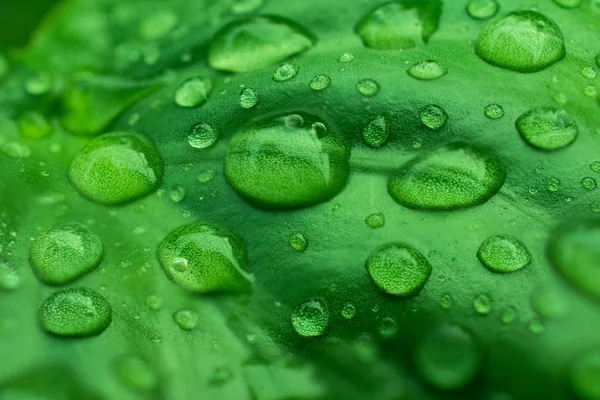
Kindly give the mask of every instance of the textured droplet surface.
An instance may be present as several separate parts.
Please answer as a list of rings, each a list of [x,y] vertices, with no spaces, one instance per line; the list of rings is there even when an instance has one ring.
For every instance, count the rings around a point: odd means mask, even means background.
[[[484,112],[485,116],[489,118],[490,119],[499,119],[503,117],[505,113],[503,107],[498,104],[493,103],[486,106],[485,105]]]
[[[77,288],[73,289],[66,289],[58,291],[53,294],[44,302],[40,308],[39,313],[41,324],[45,331],[51,334],[59,336],[78,337],[84,337],[98,334],[105,330],[110,324],[112,319],[112,310],[110,305],[105,298],[91,289],[83,288]]]
[[[206,102],[212,91],[212,83],[209,78],[195,77],[182,82],[180,86],[175,93],[175,102],[178,106],[188,108],[200,106]]]
[[[211,67],[225,71],[238,72],[245,72],[254,71],[282,61],[291,56],[309,49],[315,41],[312,35],[299,25],[285,18],[270,16],[256,16],[232,22],[221,29],[214,37],[208,52],[208,60]]]
[[[69,178],[74,188],[84,197],[99,204],[112,205],[127,203],[145,196],[154,191],[162,178],[163,170],[163,162],[155,147],[143,136],[130,132],[115,132],[102,135],[91,141],[74,159],[69,170]]]
[[[600,300],[600,219],[590,219],[571,222],[557,228],[551,237],[546,248],[547,254],[551,264],[566,280],[578,289]]]
[[[437,79],[447,74],[447,68],[433,60],[428,60],[419,62],[411,66],[407,71],[410,76],[416,79],[423,80],[432,80]]]
[[[326,89],[331,83],[331,79],[330,77],[326,75],[321,74],[313,77],[309,83],[310,88],[316,91],[320,91]]]
[[[491,311],[492,305],[492,300],[490,296],[486,294],[480,294],[475,297],[473,301],[473,307],[476,313],[480,315],[487,315]]]
[[[383,213],[377,212],[379,213],[373,213],[368,215],[365,219],[365,223],[370,227],[374,229],[380,228],[384,226],[385,224],[385,217]]]
[[[426,335],[418,345],[415,355],[415,361],[417,369],[422,377],[428,382],[439,389],[457,389],[464,386],[475,378],[479,371],[481,360],[479,348],[471,333],[457,325],[446,324],[435,328]]]
[[[470,16],[475,19],[486,19],[490,18],[494,16],[499,12],[500,6],[496,0],[470,0],[467,6],[467,11]]]
[[[257,104],[258,100],[258,93],[254,88],[250,87],[246,87],[240,92],[239,101],[241,107],[245,109],[249,109],[253,107]]]
[[[218,139],[218,135],[215,129],[208,123],[202,122],[191,127],[188,137],[188,143],[194,148],[198,149],[202,149],[207,148],[215,144]]]
[[[505,179],[505,172],[498,159],[491,153],[483,149],[472,147],[464,143],[459,142],[448,144],[429,151],[408,162],[398,171],[391,176],[388,182],[388,191],[394,200],[404,206],[415,209],[434,210],[448,210],[473,206],[485,202],[498,192]]]
[[[365,16],[355,29],[365,46],[376,49],[405,49],[413,47],[420,43],[427,43],[432,35],[437,31],[442,8],[442,2],[438,0],[423,2],[414,2],[398,1],[385,4],[377,8]]]
[[[569,373],[569,378],[571,389],[580,399],[589,400],[600,400],[600,350],[595,350],[581,356],[572,363]]]
[[[574,142],[578,135],[579,131],[578,126],[566,111],[552,108],[535,108],[521,115],[516,121],[515,125],[521,136],[526,142],[533,147],[541,150],[550,151],[563,148]]]
[[[35,275],[43,282],[54,285],[61,285],[72,281],[96,268],[102,259],[103,253],[103,245],[98,236],[85,226],[74,222],[68,222],[55,225],[36,238],[30,250],[30,261]]]
[[[310,299],[299,304],[293,312],[291,316],[292,325],[295,331],[300,335],[306,337],[314,337],[323,335],[325,333],[329,323],[329,313],[326,305],[322,300],[314,298],[316,299]]]
[[[305,235],[300,232],[295,232],[290,235],[289,242],[291,247],[295,250],[299,252],[303,252],[307,249],[308,245],[308,240]]]
[[[490,21],[481,32],[477,40],[475,48],[477,55],[488,63],[502,68],[525,73],[529,73],[539,71],[559,61],[565,57],[566,53],[563,35],[559,27],[545,16],[535,11],[516,11]]]
[[[515,237],[503,235],[496,235],[490,237],[483,242],[479,248],[477,256],[482,264],[488,269],[493,272],[502,273],[509,273],[520,269],[530,264],[531,260],[531,254],[525,245]]]
[[[0,290],[11,291],[17,289],[20,285],[21,279],[19,274],[15,266],[10,264],[6,261],[0,259]]]
[[[363,141],[370,147],[377,148],[383,146],[387,142],[389,138],[389,134],[388,125],[385,116],[382,115],[370,121],[362,133]]]
[[[174,320],[181,329],[186,331],[190,331],[195,328],[198,318],[195,312],[186,309],[182,309],[177,311],[173,316]]]
[[[426,283],[432,273],[432,268],[425,256],[412,246],[402,243],[391,243],[386,245],[381,246],[371,253],[366,262],[366,267],[369,274],[379,289],[386,293],[398,296],[409,296],[418,293]]]
[[[434,130],[442,128],[447,122],[449,118],[445,110],[441,106],[431,104],[426,106],[420,110],[419,115],[421,122],[427,127]]]
[[[293,114],[284,116],[260,120],[244,128],[235,134],[228,146],[225,162],[225,174],[228,182],[238,194],[257,206],[265,208],[292,208],[303,207],[328,200],[344,188],[349,171],[349,149],[331,128],[317,117],[306,114]]]
[[[272,77],[273,81],[280,82],[286,81],[291,79],[295,77],[299,72],[299,68],[295,64],[291,63],[284,63],[279,66],[274,72]]]
[[[374,96],[379,92],[380,88],[379,84],[375,81],[371,79],[363,79],[356,84],[356,86],[358,90],[363,96],[368,97],[372,97]]]
[[[248,271],[248,265],[245,245],[241,239],[226,229],[209,223],[197,222],[179,227],[167,235],[157,248],[157,257],[167,277],[185,290],[201,293],[244,290],[248,288],[252,279]]]

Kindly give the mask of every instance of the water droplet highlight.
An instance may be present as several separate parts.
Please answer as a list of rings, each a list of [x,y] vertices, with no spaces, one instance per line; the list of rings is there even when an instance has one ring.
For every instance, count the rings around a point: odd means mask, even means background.
[[[386,118],[382,115],[371,121],[369,123],[362,133],[363,140],[369,147],[376,148],[380,147],[387,143],[389,137],[389,133]]]
[[[380,88],[379,84],[375,81],[371,79],[363,79],[356,84],[356,86],[358,90],[363,96],[368,97],[372,97],[374,96],[379,92]]]
[[[281,82],[289,80],[293,78],[297,75],[299,71],[299,67],[292,63],[285,63],[280,65],[275,71],[272,77],[273,81],[277,82]]]

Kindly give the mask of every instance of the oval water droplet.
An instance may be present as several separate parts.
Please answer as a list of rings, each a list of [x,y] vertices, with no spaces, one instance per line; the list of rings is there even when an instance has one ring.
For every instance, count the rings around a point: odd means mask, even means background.
[[[264,119],[247,126],[234,135],[228,146],[225,162],[225,174],[228,182],[237,193],[256,206],[264,208],[291,208],[304,207],[328,200],[342,190],[345,185],[349,172],[349,160],[350,150],[331,128],[314,116],[307,114],[293,114],[279,117]]]
[[[582,400],[600,400],[600,350],[593,350],[581,356],[574,361],[570,367],[569,376],[570,385],[573,392]]]
[[[211,67],[225,71],[238,72],[246,72],[258,70],[281,61],[306,50],[313,46],[315,40],[313,36],[301,26],[285,18],[270,16],[255,16],[241,20],[235,21],[225,26],[214,36],[208,52],[208,61]]]
[[[441,106],[431,104],[426,106],[420,110],[419,115],[421,122],[427,127],[434,130],[442,128],[447,122],[449,118],[445,110]]]
[[[505,172],[499,160],[490,152],[459,142],[445,145],[417,157],[405,164],[400,170],[390,177],[388,184],[388,190],[393,199],[400,204],[413,209],[436,210],[449,210],[474,206],[485,202],[498,192],[505,180]]]
[[[181,329],[187,331],[191,331],[196,326],[197,322],[197,317],[196,313],[190,310],[184,309],[176,312],[173,316],[174,320]]]
[[[581,184],[583,188],[589,191],[595,190],[597,188],[597,184],[596,180],[590,177],[585,177],[581,180]]]
[[[154,191],[162,178],[163,170],[163,162],[155,147],[144,137],[132,132],[115,132],[99,136],[86,145],[80,153],[74,158],[69,170],[69,178],[74,188],[84,197],[99,204],[110,205],[116,205],[126,203],[144,197]]]
[[[412,2],[398,1],[385,4],[377,8],[365,16],[355,29],[365,46],[376,49],[405,49],[413,47],[420,43],[427,43],[432,35],[437,31],[442,9],[442,0],[432,0],[424,2]]]
[[[509,306],[503,310],[500,316],[500,321],[501,319],[502,324],[507,325],[511,324],[516,321],[517,317],[517,311],[515,307],[513,306]]]
[[[365,223],[370,227],[374,229],[380,228],[384,226],[385,224],[385,218],[384,214],[379,212],[380,213],[373,213],[368,215],[365,219]]]
[[[496,0],[470,0],[467,6],[467,12],[472,18],[477,19],[486,19],[490,18],[494,16],[499,12],[500,6]]]
[[[550,151],[563,148],[574,142],[578,135],[579,130],[577,125],[566,111],[552,108],[535,108],[524,113],[516,120],[515,125],[521,136],[525,142],[533,147],[541,150]]]
[[[475,48],[477,55],[489,64],[514,71],[526,73],[536,72],[546,68],[564,58],[566,53],[563,35],[557,24],[538,12],[532,11],[516,11],[493,20],[487,24],[478,37]]]
[[[43,282],[54,285],[61,285],[72,281],[94,270],[99,264],[103,255],[103,246],[99,237],[85,226],[74,222],[68,222],[55,225],[36,238],[30,250],[30,261],[35,275]]]
[[[438,327],[429,332],[418,344],[415,355],[415,361],[417,369],[422,377],[428,382],[439,389],[449,390],[463,387],[475,378],[479,371],[481,360],[479,347],[471,333],[457,325],[446,324]]]
[[[348,302],[344,304],[342,309],[341,312],[342,317],[346,319],[351,319],[355,317],[357,312],[356,308],[354,304],[350,302]]]
[[[525,245],[520,241],[512,236],[500,235],[496,235],[490,237],[483,242],[479,248],[477,256],[482,264],[488,269],[493,272],[502,273],[509,273],[523,268],[531,263],[531,254]]]
[[[433,60],[425,60],[417,63],[411,66],[407,71],[410,76],[416,79],[423,80],[433,80],[442,77],[448,73],[447,68]]]
[[[258,93],[254,88],[250,87],[245,87],[241,92],[239,98],[239,102],[241,107],[245,109],[249,109],[253,107],[257,104],[258,100]]]
[[[308,245],[308,241],[304,234],[300,232],[294,232],[291,236],[290,234],[289,242],[291,247],[295,250],[299,252],[303,252],[307,249]]]
[[[486,106],[485,105],[484,112],[485,116],[491,119],[499,119],[503,117],[505,113],[503,107],[498,104],[493,103]]]
[[[579,7],[580,3],[581,5],[581,0],[554,0],[554,3],[563,8],[569,9]]]
[[[431,275],[432,268],[425,256],[413,247],[407,244],[398,242],[381,246],[371,253],[366,262],[366,267],[370,275],[374,282],[380,290],[386,293],[398,296],[409,296],[418,293],[423,287]]]
[[[474,298],[473,303],[473,307],[478,315],[487,315],[491,311],[492,305],[492,300],[490,296],[486,294],[479,294]]]
[[[323,90],[329,86],[331,82],[331,78],[329,76],[320,74],[312,78],[309,84],[310,88],[316,91],[320,91]]]
[[[188,141],[190,145],[194,148],[198,149],[202,149],[207,148],[215,144],[218,139],[217,131],[208,123],[202,122],[203,123],[196,124],[192,126],[188,135]]]
[[[99,334],[105,330],[110,324],[112,319],[112,310],[110,305],[105,298],[91,289],[83,288],[74,288],[61,290],[54,293],[42,304],[39,311],[39,315],[42,326],[46,332],[57,336],[78,337],[85,337]]]
[[[341,55],[338,60],[339,63],[347,63],[352,62],[355,58],[355,56],[353,54],[349,53],[345,53]]]
[[[366,97],[370,97],[374,96],[379,92],[380,88],[379,84],[375,81],[371,79],[363,79],[356,84],[356,86],[358,90],[362,95]]]
[[[557,271],[570,283],[580,290],[600,300],[600,253],[600,219],[589,219],[575,221],[563,225],[556,229],[548,242],[546,249],[550,262]]]
[[[195,77],[183,81],[175,93],[175,102],[178,106],[188,108],[201,106],[207,101],[212,91],[212,82],[209,78]]]
[[[281,82],[289,80],[297,76],[299,69],[295,64],[291,63],[282,63],[275,71],[272,77],[273,81],[277,82]]]
[[[170,280],[186,290],[193,292],[204,293],[220,291],[235,291],[248,289],[252,279],[248,271],[246,248],[242,240],[231,232],[221,227],[209,223],[197,222],[179,227],[168,234],[158,247],[157,252],[157,257],[165,273]],[[182,263],[184,259],[185,268],[177,267]]]
[[[389,137],[389,133],[386,118],[382,115],[371,121],[369,123],[362,133],[363,140],[367,145],[371,147],[376,148],[380,147],[387,143]]]
[[[325,333],[329,323],[329,313],[326,305],[322,300],[314,298],[303,302],[298,305],[292,314],[291,319],[292,325],[295,331],[300,335],[306,337],[314,337],[323,335]]]

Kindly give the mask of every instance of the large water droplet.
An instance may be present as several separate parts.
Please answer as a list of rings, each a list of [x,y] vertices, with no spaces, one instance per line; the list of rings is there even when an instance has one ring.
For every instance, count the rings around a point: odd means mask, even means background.
[[[202,122],[191,127],[188,137],[188,141],[190,145],[194,148],[198,149],[202,149],[207,148],[213,145],[217,141],[218,137],[216,130],[208,123]]]
[[[494,16],[499,12],[500,6],[496,0],[470,0],[467,6],[467,12],[472,18],[477,19],[486,19],[490,18]]]
[[[447,122],[449,118],[445,110],[441,106],[431,104],[426,106],[420,110],[419,115],[422,123],[427,127],[434,130],[442,128]]]
[[[244,243],[241,239],[226,229],[209,223],[197,222],[182,226],[169,233],[159,246],[157,252],[157,257],[168,278],[176,284],[189,291],[203,293],[219,291],[234,291],[247,289],[252,279],[248,271],[247,257]],[[184,259],[185,268],[179,267]]]
[[[369,146],[375,148],[381,147],[388,141],[389,137],[389,133],[386,118],[382,115],[371,121],[369,123],[362,133],[363,141]]]
[[[496,235],[490,237],[483,242],[479,248],[477,255],[482,264],[492,272],[505,273],[516,271],[528,265],[531,261],[531,255],[526,246],[519,240],[511,236]]]
[[[505,172],[498,159],[490,152],[458,142],[445,145],[419,156],[405,164],[400,170],[390,177],[388,184],[388,190],[393,199],[402,205],[414,209],[437,210],[448,210],[472,206],[486,202],[490,198],[498,191],[505,181]]]
[[[215,36],[211,44],[208,54],[208,60],[211,67],[222,70],[236,72],[245,72],[258,70],[283,60],[308,49],[314,44],[315,40],[304,28],[289,20],[279,17],[256,16],[241,20],[235,21],[222,28]]]
[[[432,80],[437,79],[447,74],[447,68],[440,64],[435,61],[429,60],[419,62],[411,66],[406,72],[412,77],[421,80]]]
[[[74,288],[61,290],[54,293],[42,304],[39,311],[39,315],[42,326],[46,332],[59,336],[80,337],[89,336],[99,334],[107,328],[111,322],[112,318],[112,310],[110,305],[105,298],[91,289],[83,288]]]
[[[600,220],[595,219],[575,221],[561,226],[551,236],[546,249],[550,262],[554,267],[564,278],[581,291],[600,299]]]
[[[371,253],[366,262],[366,267],[371,277],[380,290],[386,293],[399,296],[407,296],[415,294],[419,292],[428,280],[432,272],[432,268],[425,256],[412,246],[402,243],[391,243],[380,247]]]
[[[103,246],[98,236],[86,227],[78,223],[69,222],[59,224],[54,226],[36,238],[30,250],[30,259],[34,272],[38,278],[48,284],[61,285],[72,281],[96,268],[100,262],[103,255]]]
[[[69,170],[69,178],[74,188],[83,196],[90,200],[100,204],[109,205],[123,204],[146,196],[155,190],[162,177],[163,171],[163,161],[154,146],[143,136],[130,132],[115,132],[102,135],[96,138],[87,145],[83,149],[74,159]]]
[[[303,207],[325,201],[337,194],[344,187],[349,171],[349,149],[328,125],[311,115],[305,114],[294,114],[285,116],[261,120],[242,129],[230,141],[225,160],[225,173],[229,184],[243,197],[257,206],[267,208],[288,208]]]
[[[209,78],[195,77],[182,82],[180,86],[175,93],[175,103],[181,107],[191,108],[200,106],[206,102],[212,91],[212,82]]]
[[[535,108],[521,115],[516,121],[515,125],[524,140],[530,145],[538,149],[548,151],[560,149],[574,142],[578,135],[578,127],[566,111],[549,108]]]
[[[299,304],[292,314],[291,319],[294,330],[300,335],[306,337],[311,337],[320,336],[324,334],[329,323],[329,313],[326,305],[321,299],[310,299]]]
[[[488,23],[479,36],[475,47],[476,53],[482,59],[490,64],[507,69],[527,73],[539,71],[559,61],[566,56],[564,39],[559,27],[555,23],[544,16],[534,11],[516,11],[496,19]]]
[[[492,305],[492,300],[490,296],[486,294],[479,294],[474,298],[473,303],[473,307],[477,314],[482,315],[487,315],[491,311]]]
[[[459,326],[447,324],[438,327],[428,333],[418,345],[415,356],[415,362],[418,370],[422,377],[431,384],[440,389],[458,389],[472,381],[478,373],[481,362],[481,357],[479,348],[471,333]]]
[[[377,49],[404,49],[413,47],[420,43],[427,43],[432,35],[437,31],[443,3],[439,0],[420,2],[402,0],[385,4],[377,8],[364,17],[362,21],[356,26],[356,31],[362,40],[365,46]]]
[[[571,365],[569,376],[569,380],[573,391],[578,397],[584,400],[600,400],[600,350],[595,350],[581,356]]]

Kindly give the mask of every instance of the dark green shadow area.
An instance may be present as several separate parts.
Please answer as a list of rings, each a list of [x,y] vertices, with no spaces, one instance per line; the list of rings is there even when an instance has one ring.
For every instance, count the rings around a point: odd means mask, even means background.
[[[44,16],[59,0],[5,0],[0,2],[0,50],[5,50],[11,48],[22,47],[28,43],[31,34],[39,24]]]

